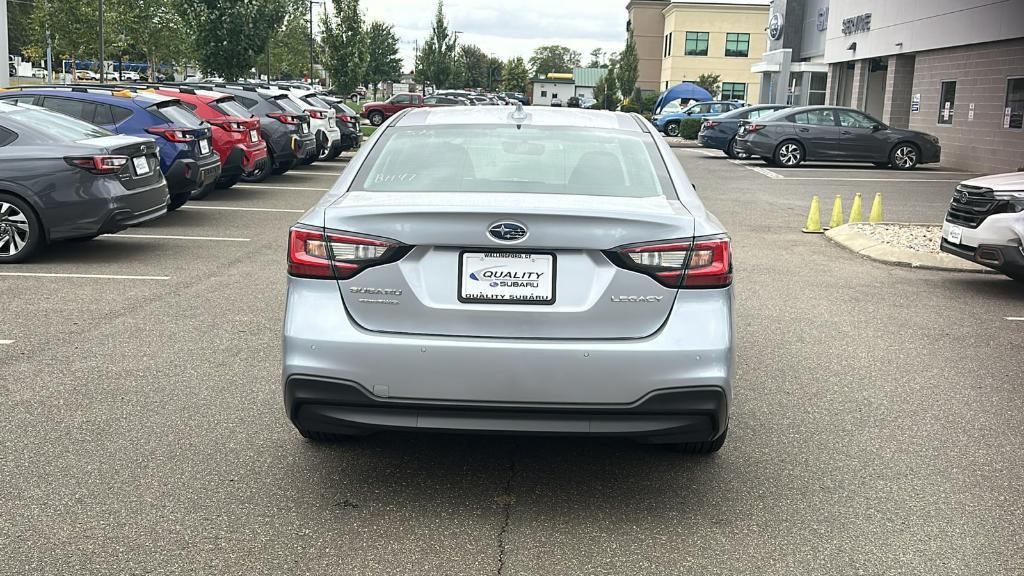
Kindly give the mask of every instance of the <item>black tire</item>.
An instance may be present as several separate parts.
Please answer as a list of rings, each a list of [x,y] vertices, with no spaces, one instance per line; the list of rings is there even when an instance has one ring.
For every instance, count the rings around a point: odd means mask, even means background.
[[[332,156],[332,147],[329,142],[330,141],[325,141],[324,145],[318,149],[316,160],[319,161],[326,161],[331,159],[335,156]]]
[[[719,437],[714,440],[702,442],[691,442],[674,444],[670,445],[674,451],[685,454],[700,454],[704,455],[716,453],[722,448],[726,440],[728,430],[726,428]]]
[[[890,165],[897,170],[909,170],[913,169],[918,165],[920,158],[920,150],[915,144],[907,142],[902,142],[895,145],[890,154]]]
[[[248,183],[261,183],[267,179],[271,172],[270,168],[273,164],[273,156],[268,156],[256,164],[252,171],[243,174],[240,178],[241,181]]]
[[[299,162],[299,164],[305,166],[313,164],[317,159],[317,154],[310,154],[303,157]]]
[[[0,192],[0,207],[4,208],[0,214],[0,264],[6,264],[24,262],[30,258],[45,245],[45,234],[41,221],[31,206],[25,201],[18,197]],[[17,238],[20,245],[15,251],[13,238]]]
[[[671,137],[680,137],[680,124],[677,120],[673,122],[669,122],[665,124],[665,132],[666,136]]]
[[[190,198],[190,194],[186,193],[180,193],[182,194],[171,195],[167,210],[169,211],[174,211],[183,206]]]
[[[233,177],[228,177],[219,179],[216,183],[216,189],[226,189],[231,187],[238,183],[240,176],[235,176]]]
[[[775,165],[788,168],[794,168],[800,165],[803,161],[805,157],[805,151],[803,145],[794,140],[785,140],[777,146],[773,156],[773,161]]]
[[[191,200],[201,200],[207,197],[214,189],[216,185],[216,182],[211,182],[196,190],[190,193],[189,198]]]
[[[384,122],[385,118],[383,113],[379,111],[373,111],[368,114],[368,119],[373,126],[380,126]]]
[[[274,167],[271,171],[275,175],[282,175],[290,170],[298,164],[298,160],[292,160],[294,161],[277,164]]]
[[[736,141],[735,137],[729,141],[725,152],[728,157],[735,159],[747,159],[751,157],[751,155],[747,153],[741,153],[735,149]]]

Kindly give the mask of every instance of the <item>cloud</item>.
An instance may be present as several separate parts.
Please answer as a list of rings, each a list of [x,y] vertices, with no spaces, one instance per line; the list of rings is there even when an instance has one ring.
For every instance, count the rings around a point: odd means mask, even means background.
[[[627,17],[624,0],[515,0],[505,3],[500,0],[447,0],[443,6],[451,29],[460,31],[458,42],[476,44],[485,52],[503,59],[518,56],[528,59],[536,47],[547,44],[561,44],[581,52],[586,60],[589,51],[599,47],[608,52],[621,50],[625,40],[625,25]],[[366,20],[380,20],[393,24],[401,42],[400,47],[406,70],[413,68],[415,42],[423,43],[429,35],[436,8],[434,0],[368,0],[363,4]]]

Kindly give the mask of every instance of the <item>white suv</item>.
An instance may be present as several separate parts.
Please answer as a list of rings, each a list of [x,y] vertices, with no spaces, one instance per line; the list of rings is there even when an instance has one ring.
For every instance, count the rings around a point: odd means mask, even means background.
[[[1024,281],[1024,194],[1024,171],[976,178],[962,182],[956,187],[943,226],[940,250],[999,271],[1019,281]]]

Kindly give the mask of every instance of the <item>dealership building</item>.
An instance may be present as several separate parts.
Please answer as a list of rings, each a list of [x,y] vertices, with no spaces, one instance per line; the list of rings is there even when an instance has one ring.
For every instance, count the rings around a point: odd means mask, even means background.
[[[774,0],[767,17],[768,49],[750,71],[760,75],[760,101],[773,103],[842,105],[861,109],[894,127],[925,131],[941,139],[943,165],[984,173],[997,173],[1024,169],[1024,0],[932,0],[905,3],[886,0]]]

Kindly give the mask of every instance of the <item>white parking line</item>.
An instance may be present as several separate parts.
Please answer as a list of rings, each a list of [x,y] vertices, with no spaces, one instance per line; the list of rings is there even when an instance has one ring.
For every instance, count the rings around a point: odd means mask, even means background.
[[[27,277],[49,277],[72,278],[116,279],[135,280],[169,280],[171,277],[163,276],[142,276],[120,275],[84,274],[43,273],[0,272],[0,276]]]
[[[1012,321],[1024,321],[1024,317],[1005,317],[1005,320]]]
[[[291,186],[269,185],[247,184],[237,184],[231,188],[250,189],[270,189],[283,190],[281,189],[290,190],[313,191],[327,191],[331,189],[329,188],[299,187]]]
[[[252,211],[261,212],[272,212],[295,213],[305,213],[305,210],[280,209],[274,208],[257,208],[241,207],[219,206],[193,206],[188,205],[181,207],[184,209],[195,209],[218,210]]]
[[[307,170],[303,171],[290,171],[280,175],[287,176],[305,176],[309,175],[326,176],[339,176],[343,173],[339,172],[325,172],[317,170]]]
[[[247,242],[251,240],[247,238],[217,237],[187,236],[161,235],[142,235],[117,233],[103,236],[106,238],[130,238],[153,239],[193,240],[227,241],[242,242]]]
[[[785,177],[766,168],[759,166],[745,163],[734,159],[730,159],[729,162],[748,169],[773,179],[785,179]]]
[[[815,177],[800,177],[780,176],[780,178],[787,180],[822,181],[843,181],[866,182],[874,182],[878,181],[885,182],[960,182],[962,179],[920,179],[898,178],[837,178]]]
[[[0,340],[0,345],[9,345],[14,343],[14,340]]]

